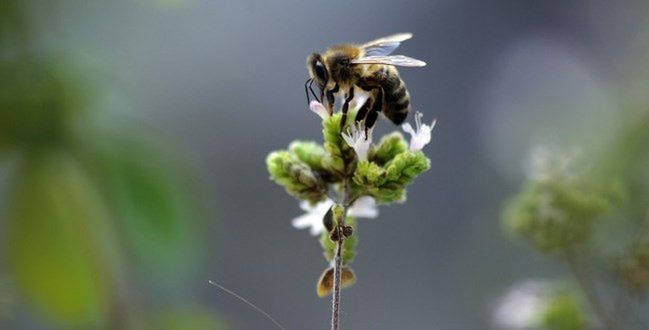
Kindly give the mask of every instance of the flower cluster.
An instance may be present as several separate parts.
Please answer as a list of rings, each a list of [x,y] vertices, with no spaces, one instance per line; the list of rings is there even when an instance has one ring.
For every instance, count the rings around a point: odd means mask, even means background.
[[[306,213],[294,219],[292,223],[296,229],[309,229],[310,235],[319,236],[326,260],[333,262],[336,246],[332,227],[342,218],[349,232],[345,236],[342,254],[342,265],[346,267],[354,257],[357,240],[357,218],[374,218],[378,216],[378,205],[405,201],[407,186],[418,176],[430,168],[430,161],[421,150],[430,140],[435,121],[430,124],[422,124],[420,112],[415,115],[415,129],[408,123],[403,125],[403,130],[411,135],[408,142],[400,132],[394,132],[382,137],[378,143],[373,143],[373,130],[365,128],[363,122],[353,123],[354,114],[365,100],[359,98],[352,102],[348,122],[342,123],[342,113],[330,114],[322,104],[316,101],[310,103],[310,109],[322,119],[324,143],[320,144],[312,141],[293,141],[286,150],[275,151],[269,154],[266,161],[271,180],[284,187],[289,194],[301,200],[300,207]],[[326,283],[331,281],[332,273],[329,267],[320,279],[317,293],[321,296],[331,293]],[[342,268],[343,287],[354,282],[355,278],[350,268]],[[345,215],[335,215],[333,211],[345,204]]]
[[[623,196],[620,186],[615,182],[610,182],[603,186],[592,184],[584,173],[580,173],[574,169],[576,157],[575,153],[566,154],[559,152],[554,152],[546,148],[537,148],[532,155],[530,178],[521,192],[510,201],[505,211],[504,220],[507,229],[515,234],[531,240],[538,249],[545,252],[556,252],[567,251],[586,242],[591,235],[595,219],[618,203]]]

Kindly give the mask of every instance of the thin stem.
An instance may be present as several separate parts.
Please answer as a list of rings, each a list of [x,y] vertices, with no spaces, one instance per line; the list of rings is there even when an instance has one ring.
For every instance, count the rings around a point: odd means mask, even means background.
[[[343,238],[341,237],[337,243],[336,254],[334,260],[334,279],[333,290],[332,307],[331,330],[338,330],[340,325],[339,313],[340,309],[341,293],[341,272],[342,260]]]
[[[332,306],[331,329],[336,330],[340,329],[340,320],[341,290],[342,255],[345,237],[342,233],[345,225],[346,215],[347,210],[352,202],[350,191],[350,184],[349,179],[345,179],[343,183],[343,191],[341,196],[343,209],[342,217],[334,230],[338,231],[338,238],[335,257],[334,258],[334,278],[333,289]]]
[[[584,293],[593,311],[605,329],[614,330],[616,329],[616,322],[610,318],[606,310],[599,299],[594,284],[584,268],[580,265],[574,252],[570,251],[566,253],[566,260],[573,275],[576,279],[580,287]]]

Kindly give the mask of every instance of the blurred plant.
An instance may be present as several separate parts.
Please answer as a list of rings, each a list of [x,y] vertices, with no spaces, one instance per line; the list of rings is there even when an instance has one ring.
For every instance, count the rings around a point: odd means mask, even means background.
[[[529,320],[511,329],[620,329],[641,328],[643,324],[642,317],[633,311],[642,305],[647,296],[649,285],[649,219],[646,215],[649,208],[646,197],[649,193],[649,181],[640,178],[647,178],[646,160],[649,153],[646,143],[649,139],[649,116],[641,115],[629,126],[643,128],[624,130],[608,149],[601,154],[592,157],[587,167],[583,153],[571,152],[567,153],[547,148],[538,148],[533,152],[529,178],[519,193],[509,201],[504,212],[503,221],[506,230],[514,236],[528,241],[540,252],[558,258],[566,263],[575,281],[573,300],[566,298],[557,299],[550,308],[536,306],[531,308],[535,314],[545,316]],[[582,300],[589,303],[582,308],[580,304]]]
[[[494,322],[499,328],[508,329],[554,329],[561,330],[584,329],[586,322],[581,300],[578,295],[559,283],[531,280],[527,280],[512,287],[499,304],[494,314]]]
[[[202,207],[187,164],[178,157],[178,151],[158,135],[140,128],[129,130],[122,125],[100,124],[91,110],[99,92],[70,65],[33,45],[33,34],[28,16],[30,1],[7,0],[0,4],[0,86],[0,154],[4,161],[13,163],[7,216],[2,233],[6,236],[7,274],[18,287],[21,299],[51,325],[77,329],[223,329],[223,323],[206,311],[164,305],[150,298],[147,290],[140,290],[138,280],[159,284],[147,287],[166,286],[189,275],[198,263]],[[0,293],[0,318],[4,316],[6,293],[4,289]]]
[[[430,161],[420,150],[428,143],[435,123],[427,125],[421,123],[421,114],[416,114],[416,129],[405,123],[404,130],[411,134],[410,148],[403,136],[397,132],[384,136],[377,145],[372,143],[372,130],[365,132],[361,123],[347,122],[341,123],[342,113],[329,114],[321,103],[314,101],[309,106],[322,120],[324,141],[323,146],[315,142],[299,141],[292,142],[288,149],[270,153],[266,161],[271,180],[284,187],[289,194],[301,200],[300,207],[308,213],[293,220],[293,226],[300,229],[310,227],[311,235],[320,235],[320,243],[324,251],[324,257],[331,264],[323,273],[317,284],[317,295],[322,297],[333,293],[332,316],[332,329],[338,328],[340,289],[352,285],[357,279],[349,265],[355,257],[358,233],[357,217],[373,218],[379,215],[376,203],[387,204],[405,201],[407,186],[418,176],[430,168]],[[363,103],[359,102],[350,111],[348,118],[355,118],[354,114]]]

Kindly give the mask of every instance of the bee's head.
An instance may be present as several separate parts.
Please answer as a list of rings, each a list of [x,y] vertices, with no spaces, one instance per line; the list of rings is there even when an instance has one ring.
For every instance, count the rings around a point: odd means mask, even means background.
[[[310,96],[312,96],[321,103],[324,95],[324,89],[326,85],[329,78],[328,70],[326,68],[323,59],[321,55],[317,53],[314,53],[307,58],[307,69],[309,73],[310,77],[305,84],[305,90],[307,98],[307,103],[311,102],[310,101]],[[312,85],[315,81],[317,87],[321,90],[317,94],[313,89]]]
[[[328,76],[329,76],[327,68],[325,66],[323,59],[321,55],[317,53],[314,53],[307,58],[307,67],[310,76],[319,86],[323,88],[326,84],[328,80]]]

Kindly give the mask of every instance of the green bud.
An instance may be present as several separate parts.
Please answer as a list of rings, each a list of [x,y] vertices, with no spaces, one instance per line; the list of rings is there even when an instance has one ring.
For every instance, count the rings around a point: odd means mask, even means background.
[[[352,167],[350,166],[355,155],[353,151],[342,138],[340,125],[341,119],[341,114],[335,114],[323,121],[323,125],[324,147],[328,153],[327,153],[323,162],[323,167],[332,172],[339,178],[351,173]]]
[[[354,183],[358,185],[367,189],[377,187],[385,183],[386,178],[385,171],[380,166],[373,162],[366,161],[362,161],[358,163],[353,178]]]
[[[430,160],[421,152],[414,152],[405,151],[397,155],[382,168],[377,164],[373,162],[363,161],[359,162],[356,169],[353,177],[354,187],[354,191],[369,195],[375,198],[378,202],[383,203],[404,202],[406,195],[406,186],[412,182],[416,177],[430,168]]]
[[[395,187],[388,186],[384,187],[378,188],[373,188],[368,190],[368,194],[374,198],[379,203],[387,204],[392,203],[398,202],[400,203],[406,201],[406,192],[405,188],[399,187]]]
[[[395,156],[404,152],[408,150],[408,145],[402,134],[398,132],[394,132],[390,134],[383,137],[380,141],[377,147],[371,150],[368,158],[372,161],[380,165],[383,165],[392,160]]]
[[[415,152],[404,152],[397,155],[389,162],[385,165],[387,178],[386,182],[399,184],[403,186],[409,184],[418,176],[430,168],[430,160],[420,151]]]
[[[342,219],[344,210],[343,206],[337,203],[332,206],[332,210],[335,221],[336,224],[340,222],[340,219]]]
[[[287,151],[277,151],[269,154],[266,161],[271,180],[284,187],[289,194],[300,199],[307,200],[314,203],[323,200],[326,196],[326,185],[310,168],[303,163],[293,154]]]
[[[324,148],[318,144],[314,142],[308,141],[293,141],[289,146],[289,150],[294,153],[297,158],[308,166],[312,169],[316,171],[320,171],[324,170],[323,161],[326,155]]]

